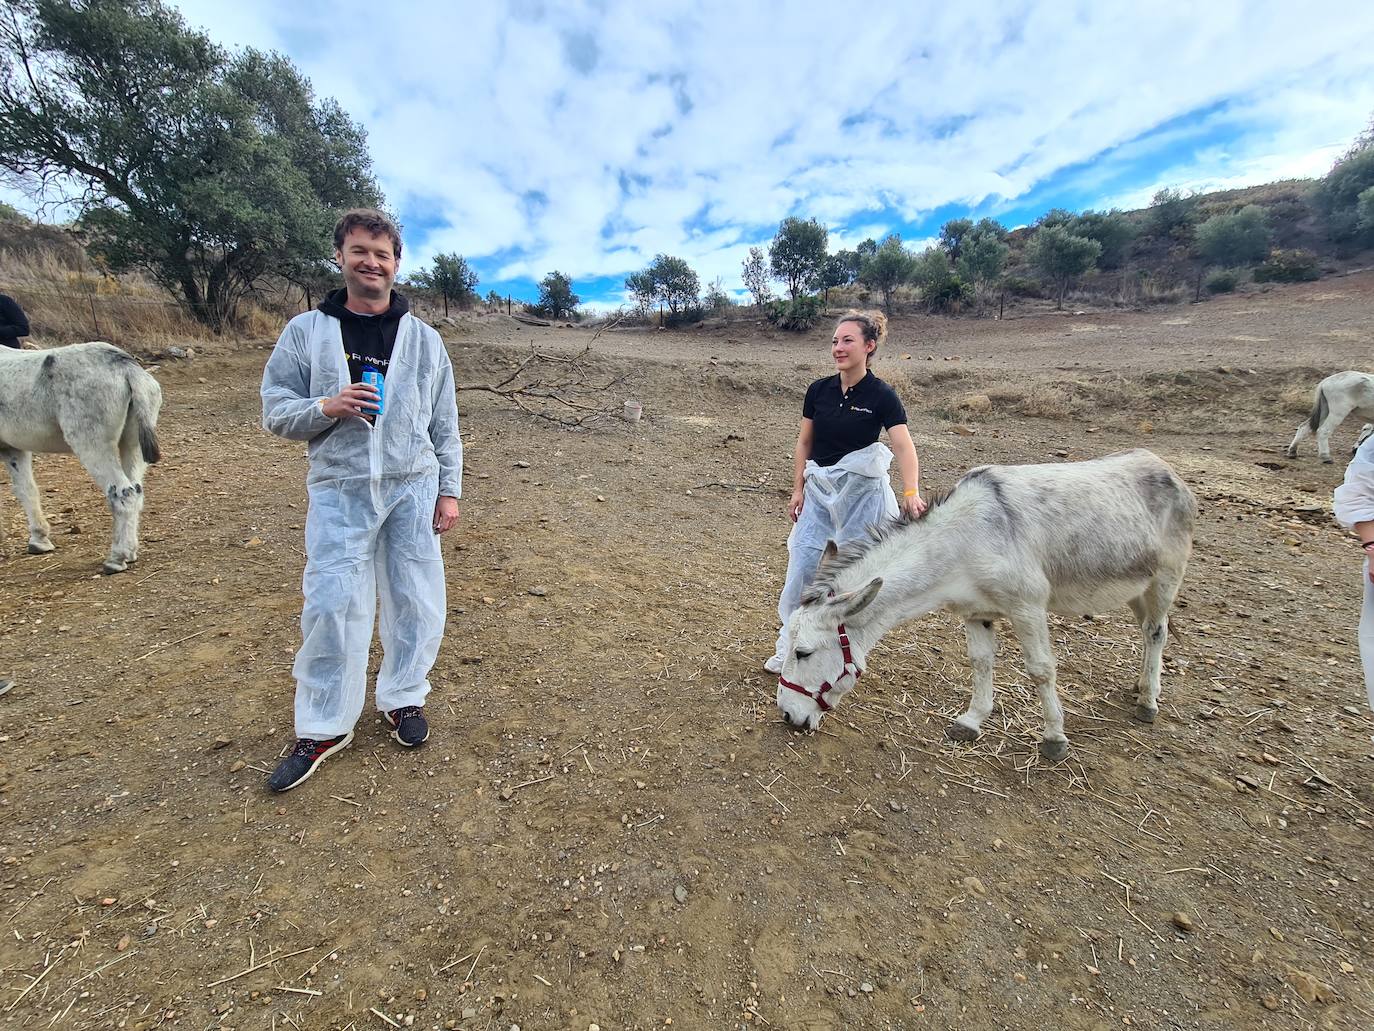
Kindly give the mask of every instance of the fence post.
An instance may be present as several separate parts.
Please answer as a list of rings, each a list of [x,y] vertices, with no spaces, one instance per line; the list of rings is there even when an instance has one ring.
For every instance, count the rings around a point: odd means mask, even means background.
[[[94,293],[88,291],[88,300],[91,308],[94,334],[94,338],[98,340],[101,334],[99,330],[96,310]]]
[[[508,317],[511,313],[511,298],[508,293],[506,300],[506,308]]]

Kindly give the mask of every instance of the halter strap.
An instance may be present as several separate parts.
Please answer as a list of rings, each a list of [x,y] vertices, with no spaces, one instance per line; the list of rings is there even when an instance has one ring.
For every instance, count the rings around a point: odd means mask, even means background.
[[[843,668],[833,683],[826,681],[814,693],[802,686],[787,680],[780,676],[778,682],[781,687],[800,693],[815,701],[822,712],[829,712],[832,708],[825,698],[826,693],[837,688],[848,676],[856,684],[862,672],[853,659],[850,641],[843,623],[837,627],[843,660]]]

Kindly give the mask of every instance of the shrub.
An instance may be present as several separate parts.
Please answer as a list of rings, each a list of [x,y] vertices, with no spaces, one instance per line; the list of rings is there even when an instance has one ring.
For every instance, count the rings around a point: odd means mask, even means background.
[[[1037,280],[1017,275],[1011,275],[1004,279],[1003,284],[1008,293],[1016,297],[1039,298],[1043,296],[1041,285]]]
[[[1302,282],[1316,280],[1320,275],[1317,262],[1317,257],[1313,252],[1303,249],[1293,249],[1287,250],[1275,249],[1267,260],[1256,267],[1254,271],[1254,279],[1258,282]]]
[[[822,300],[819,296],[809,295],[802,295],[793,300],[782,299],[769,302],[766,311],[767,320],[781,329],[800,332],[811,329],[819,322],[824,310]]]
[[[1195,239],[1197,251],[1207,263],[1222,265],[1248,264],[1264,258],[1269,252],[1270,233],[1267,215],[1264,208],[1251,204],[1234,213],[1213,215],[1197,228]]]
[[[1205,287],[1209,293],[1216,294],[1234,292],[1239,282],[1239,275],[1235,270],[1227,269],[1213,271],[1205,281]]]

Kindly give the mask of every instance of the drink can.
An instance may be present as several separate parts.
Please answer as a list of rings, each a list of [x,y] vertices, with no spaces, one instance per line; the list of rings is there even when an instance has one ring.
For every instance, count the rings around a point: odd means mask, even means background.
[[[371,387],[377,392],[377,410],[372,415],[377,416],[381,415],[384,407],[384,376],[379,370],[371,366],[366,366],[362,373],[362,381],[363,385]]]

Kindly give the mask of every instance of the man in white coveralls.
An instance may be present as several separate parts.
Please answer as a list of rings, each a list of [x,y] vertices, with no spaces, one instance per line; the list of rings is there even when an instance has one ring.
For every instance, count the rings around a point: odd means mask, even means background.
[[[345,286],[287,324],[266,366],[261,389],[264,428],[279,436],[308,443],[306,565],[303,581],[302,644],[294,663],[296,744],[268,780],[272,791],[287,791],[309,777],[324,759],[348,745],[366,700],[368,657],[378,599],[383,657],[376,685],[376,705],[402,746],[417,747],[430,736],[423,706],[446,622],[445,579],[439,537],[458,522],[462,458],[452,365],[439,334],[409,312],[408,300],[392,290],[403,245],[398,228],[385,214],[368,208],[347,211],[335,227],[334,243]]]

